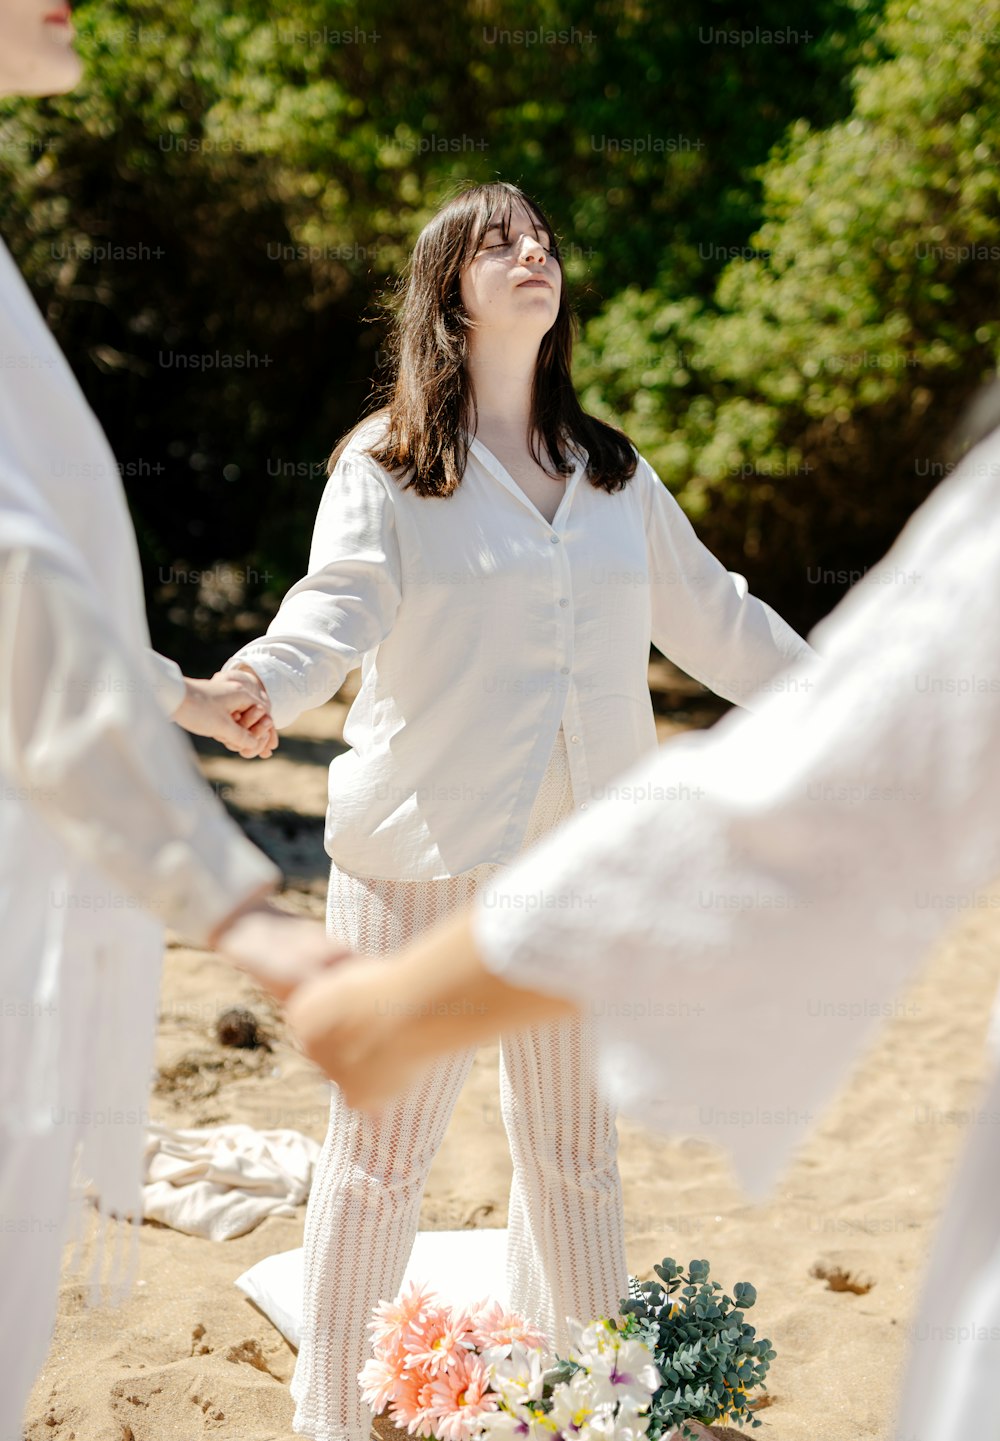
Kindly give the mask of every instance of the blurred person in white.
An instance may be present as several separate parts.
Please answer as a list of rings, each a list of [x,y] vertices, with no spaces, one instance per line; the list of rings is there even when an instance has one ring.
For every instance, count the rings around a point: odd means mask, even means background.
[[[709,732],[677,739],[630,770],[587,815],[574,817],[479,895],[471,908],[373,969],[360,956],[296,992],[289,1014],[308,1050],[357,1108],[380,1106],[442,1053],[544,1017],[590,1015],[600,1031],[602,1085],[623,1111],[663,1132],[703,1135],[729,1147],[748,1191],[763,1195],[791,1150],[949,920],[1000,872],[1000,385],[979,397],[959,425],[952,452],[962,462],[913,516],[890,552],[811,634],[823,653],[822,667],[797,667],[788,686],[753,715],[729,715]],[[1000,1436],[995,1403],[1000,1353],[1000,1066],[988,1083],[939,1228],[913,1330],[894,1441],[952,1441]]]
[[[466,187],[443,205],[417,238],[391,343],[395,359],[387,407],[361,423],[336,448],[314,528],[307,575],[291,588],[263,638],[246,645],[228,664],[249,667],[278,730],[335,693],[350,670],[362,666],[361,688],[343,730],[352,749],[332,761],[325,841],[331,860],[327,931],[357,951],[378,958],[468,902],[497,871],[573,811],[585,812],[615,775],[657,745],[648,676],[650,642],[713,689],[742,705],[757,705],[778,675],[810,648],[704,547],[668,490],[622,432],[583,413],[571,381],[572,322],[553,229],[535,203],[511,184]],[[435,1065],[376,1119],[351,1109],[335,1087],[306,1220],[303,1336],[292,1384],[296,1431],[324,1441],[365,1441],[371,1422],[356,1379],[366,1357],[371,1307],[398,1289],[414,1241],[426,1177],[474,1058],[472,1047]],[[626,1293],[628,1279],[614,1109],[597,1089],[594,1027],[571,1020],[506,1036],[500,1051],[500,1103],[513,1163],[507,1260],[511,1304],[564,1344],[566,1316],[600,1314]]]
[[[150,652],[135,539],[113,454],[4,245],[0,241],[0,1323],[6,1368],[0,1394],[0,1441],[19,1441],[24,1401],[47,1352],[56,1310],[62,1243],[87,1212],[72,1170],[93,1187],[98,1203],[91,1299],[99,1297],[105,1234],[115,1241],[116,1297],[130,1286],[136,1232],[119,1218],[141,1219],[141,1163],[166,922],[194,942],[214,946],[281,1000],[305,974],[338,958],[321,924],[283,914],[266,899],[281,879],[276,867],[243,837],[197,772],[187,743],[167,720],[168,714],[250,756],[261,748],[251,728],[262,715],[238,680],[186,683],[175,666]],[[0,94],[56,94],[72,89],[80,74],[68,9],[52,0],[0,0]]]

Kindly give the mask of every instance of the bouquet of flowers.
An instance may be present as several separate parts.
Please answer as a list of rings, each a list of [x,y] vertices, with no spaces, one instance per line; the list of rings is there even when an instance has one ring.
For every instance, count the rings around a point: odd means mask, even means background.
[[[586,1324],[567,1318],[572,1351],[566,1359],[553,1354],[550,1339],[530,1323],[489,1299],[462,1308],[447,1304],[426,1286],[410,1283],[395,1301],[378,1303],[371,1323],[374,1354],[359,1374],[364,1399],[376,1414],[386,1410],[394,1425],[429,1441],[634,1441],[647,1436],[653,1441],[678,1429],[688,1434],[685,1421],[752,1420],[747,1392],[761,1383],[774,1353],[767,1340],[758,1342],[718,1283],[707,1284],[708,1262],[692,1262],[687,1275],[668,1258],[656,1271],[667,1284],[642,1283],[622,1305],[622,1318],[601,1318]],[[756,1293],[744,1283],[735,1288],[740,1306],[752,1306]]]

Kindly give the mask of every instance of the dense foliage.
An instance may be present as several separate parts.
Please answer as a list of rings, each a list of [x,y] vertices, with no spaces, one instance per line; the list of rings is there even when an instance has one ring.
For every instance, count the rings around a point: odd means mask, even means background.
[[[639,1283],[640,1296],[622,1301],[623,1334],[638,1336],[651,1349],[662,1383],[651,1400],[647,1433],[649,1441],[696,1434],[685,1423],[693,1420],[707,1425],[730,1420],[753,1427],[762,1425],[753,1410],[760,1401],[758,1387],[766,1390],[765,1379],[776,1354],[768,1338],[757,1338],[755,1327],[746,1322],[744,1313],[756,1304],[756,1289],[748,1282],[737,1283],[731,1299],[718,1281],[709,1281],[709,1261],[693,1259],[686,1270],[669,1256],[653,1268],[660,1281]]]
[[[351,0],[290,0],[278,10],[253,0],[233,10],[217,0],[89,0],[76,13],[88,77],[72,96],[0,109],[0,224],[119,453],[158,615],[206,621],[241,597],[279,591],[301,570],[328,449],[364,407],[379,369],[385,303],[419,227],[460,181],[498,175],[523,183],[560,229],[583,326],[576,377],[588,407],[624,426],[683,500],[707,542],[801,626],[827,610],[851,573],[872,562],[941,472],[939,447],[960,403],[994,361],[998,326],[996,185],[999,0],[763,0],[751,7],[720,0],[524,3],[460,0],[415,9],[399,0],[365,8]]]
[[[810,616],[824,613],[838,592],[883,553],[903,520],[945,473],[944,444],[964,401],[995,366],[1000,325],[1000,204],[995,177],[1000,144],[1000,4],[992,0],[889,0],[877,37],[879,59],[856,67],[852,113],[822,130],[798,120],[761,171],[764,221],[751,238],[748,254],[725,267],[711,299],[666,296],[661,288],[631,286],[590,323],[578,379],[590,407],[624,424],[715,545],[730,555],[740,546],[784,587],[804,580],[817,594],[805,604]]]

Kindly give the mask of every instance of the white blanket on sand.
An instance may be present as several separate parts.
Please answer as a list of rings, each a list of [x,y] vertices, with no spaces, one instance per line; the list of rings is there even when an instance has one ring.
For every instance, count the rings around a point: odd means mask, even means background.
[[[143,1194],[143,1218],[155,1220],[180,1231],[214,1240],[223,1240],[246,1233],[267,1216],[291,1216],[308,1197],[319,1144],[295,1130],[258,1131],[240,1123],[201,1129],[175,1130],[153,1123],[147,1129]]]
[[[427,1232],[418,1232],[400,1289],[410,1281],[430,1283],[439,1296],[455,1305],[473,1302],[485,1296],[492,1296],[505,1305],[509,1303],[506,1270],[507,1228]],[[303,1248],[268,1256],[237,1278],[235,1284],[271,1321],[294,1348],[299,1346],[302,1321]]]

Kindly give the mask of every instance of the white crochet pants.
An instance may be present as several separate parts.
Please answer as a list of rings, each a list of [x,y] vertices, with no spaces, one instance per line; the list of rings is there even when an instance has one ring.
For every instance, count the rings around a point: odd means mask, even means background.
[[[370,1354],[367,1325],[377,1301],[397,1295],[416,1235],[426,1177],[475,1054],[474,1047],[438,1060],[409,1091],[383,1108],[377,1121],[345,1105],[337,1087],[332,1085],[329,1129],[316,1169],[306,1217],[303,1335],[290,1392],[296,1403],[293,1431],[320,1441],[369,1441],[371,1413],[362,1400],[356,1375]],[[500,1059],[500,1103],[514,1168],[509,1200],[507,1276],[511,1309],[535,1320],[567,1354],[566,1315],[586,1321],[619,1312],[619,1302],[629,1294],[614,1110],[598,1092],[596,1035],[590,1018],[569,1018],[502,1037]],[[502,867],[487,863],[458,876],[426,882],[359,878],[331,868],[327,929],[360,953],[383,955],[462,907]],[[570,813],[572,803],[565,740],[561,728],[531,815],[524,850]]]

